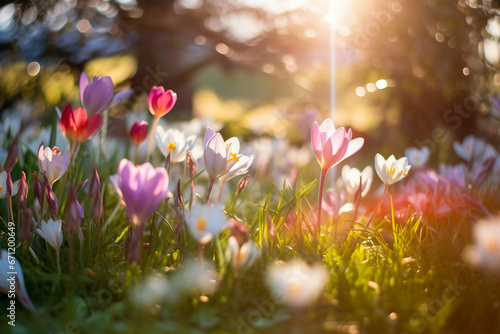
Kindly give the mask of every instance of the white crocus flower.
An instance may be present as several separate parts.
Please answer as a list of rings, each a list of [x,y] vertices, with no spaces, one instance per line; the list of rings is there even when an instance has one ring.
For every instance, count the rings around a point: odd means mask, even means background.
[[[345,165],[342,169],[342,178],[346,187],[346,189],[349,194],[354,195],[358,189],[360,185],[360,179],[361,181],[362,192],[361,196],[365,196],[370,189],[373,179],[373,168],[370,166],[365,167],[362,172],[356,168],[352,168],[348,165]]]
[[[223,206],[219,204],[212,206],[207,204],[203,205],[198,205],[194,204],[187,223],[194,238],[201,244],[207,244],[225,228],[228,227],[228,222],[224,215]]]
[[[464,256],[466,261],[473,265],[482,267],[488,270],[496,271],[500,271],[500,217],[492,218],[493,219],[479,221],[474,225],[473,234],[473,244],[465,249]]]
[[[426,146],[425,146],[420,149],[416,147],[410,147],[406,149],[405,150],[405,155],[408,157],[409,163],[412,167],[418,168],[421,167],[426,164],[430,156],[430,149]]]
[[[468,135],[470,136],[465,137],[462,143],[456,142],[453,143],[453,147],[458,156],[467,161],[478,159],[484,159],[492,157],[496,157],[497,153],[493,146],[487,143],[483,140],[472,135]]]
[[[53,183],[62,177],[66,171],[70,163],[70,152],[68,151],[63,155],[59,149],[60,148],[54,147],[52,150],[49,146],[44,148],[43,143],[39,146],[38,155],[38,163],[39,169],[42,175],[46,175],[50,184],[53,185]]]
[[[388,186],[399,181],[405,177],[406,177],[411,167],[408,163],[408,157],[403,157],[397,160],[392,154],[386,161],[383,156],[377,153],[375,159],[375,170],[377,174],[384,184]]]
[[[51,245],[56,251],[59,250],[63,241],[62,224],[62,220],[55,221],[50,218],[46,223],[43,219],[40,225],[40,228],[37,229],[37,233]]]
[[[190,295],[197,294],[212,295],[216,290],[218,285],[217,280],[217,273],[212,266],[207,263],[198,261],[189,260],[185,262],[175,270],[170,281],[174,294],[171,300],[175,300],[183,295]]]
[[[247,240],[244,244],[240,246],[237,240],[233,235],[228,240],[225,253],[227,261],[235,268],[239,268],[246,269],[252,266],[261,254],[258,248],[252,240]]]
[[[219,179],[221,183],[221,188],[224,183],[233,178],[240,175],[246,174],[252,164],[254,159],[253,155],[248,156],[246,155],[239,155],[238,160],[233,164],[229,168],[229,161],[228,163],[228,167],[223,175]]]
[[[286,263],[282,262],[271,265],[267,272],[267,284],[270,290],[272,298],[278,303],[284,303],[293,308],[300,309],[305,308],[317,299],[322,293],[328,279],[328,273],[322,264],[317,264],[310,266],[301,259],[296,259]]]
[[[4,198],[6,197],[7,183],[7,173],[6,171],[2,171],[1,173],[0,171],[0,199]],[[12,196],[16,195],[18,191],[17,187],[19,182],[19,180],[14,182],[13,183],[12,192]]]
[[[170,154],[170,162],[175,163],[184,161],[186,158],[187,151],[192,150],[195,145],[197,137],[193,135],[186,137],[184,133],[176,129],[171,128],[167,130],[160,125],[158,125],[154,135],[158,146],[163,155],[166,157]]]
[[[14,256],[10,255],[7,250],[3,249],[0,252],[0,291],[7,294],[14,290],[16,296],[23,306],[31,310],[35,309],[29,297],[25,284],[23,272],[20,263]]]

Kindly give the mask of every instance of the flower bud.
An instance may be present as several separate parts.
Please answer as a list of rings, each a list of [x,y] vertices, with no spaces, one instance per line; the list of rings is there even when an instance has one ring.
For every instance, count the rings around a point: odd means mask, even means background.
[[[246,186],[247,186],[250,175],[247,175],[240,179],[240,180],[238,183],[236,192],[235,193],[235,197],[242,193]]]
[[[177,190],[174,196],[174,206],[178,207],[182,209],[182,208],[184,204],[184,198],[181,189],[180,180],[178,180],[177,186]]]
[[[17,186],[18,192],[17,199],[19,208],[25,208],[25,202],[27,197],[28,189],[25,173],[21,171],[21,179]]]
[[[197,170],[197,165],[196,161],[193,156],[190,150],[187,152],[186,163],[186,168],[189,172],[191,176],[192,177],[193,177]]]
[[[145,120],[140,122],[135,122],[132,127],[130,131],[130,138],[133,143],[138,146],[139,145],[146,139],[148,132],[148,124]]]
[[[4,170],[8,173],[10,174],[11,170],[12,172],[13,167],[17,161],[18,157],[18,140],[19,134],[17,134],[12,143],[9,149],[8,154],[6,160],[4,164]]]
[[[102,205],[101,186],[99,177],[94,161],[93,172],[89,185],[89,197],[90,197],[93,209],[92,211],[95,218],[96,218],[99,223],[101,218],[102,212]]]

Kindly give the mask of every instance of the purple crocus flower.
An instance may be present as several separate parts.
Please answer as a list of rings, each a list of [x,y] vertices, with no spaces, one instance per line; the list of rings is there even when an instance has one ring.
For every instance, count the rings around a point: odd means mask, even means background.
[[[80,78],[80,95],[82,107],[86,110],[88,115],[99,113],[107,109],[112,105],[128,98],[131,94],[132,90],[128,88],[121,90],[114,94],[114,90],[115,88],[112,80],[110,76],[99,77],[95,76],[91,84],[90,81],[90,77],[83,71]]]
[[[169,178],[166,170],[162,167],[155,168],[149,163],[145,163],[139,166],[135,166],[132,162],[126,159],[122,159],[119,165],[118,171],[119,179],[119,187],[123,195],[123,201],[126,206],[127,213],[130,220],[136,225],[143,226],[150,215],[156,210],[163,200],[168,197],[168,192]]]

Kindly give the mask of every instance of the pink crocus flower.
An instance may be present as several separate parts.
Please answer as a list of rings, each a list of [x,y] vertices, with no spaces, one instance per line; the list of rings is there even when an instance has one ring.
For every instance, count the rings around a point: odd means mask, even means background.
[[[171,111],[177,100],[177,94],[171,90],[164,91],[166,90],[162,87],[160,87],[155,86],[151,90],[148,97],[148,106],[149,110],[154,117],[149,140],[147,152],[147,156],[146,160],[149,161],[151,149],[152,140],[155,130],[157,124],[159,119]]]
[[[143,225],[151,214],[156,210],[163,200],[168,197],[168,193],[169,177],[165,168],[161,167],[154,168],[150,163],[145,163],[136,167],[130,160],[122,159],[119,165],[118,171],[119,181],[119,186],[123,197],[123,201],[126,206],[127,213],[130,220],[136,225]]]
[[[146,221],[168,195],[169,178],[166,170],[162,167],[155,168],[149,163],[145,163],[136,167],[131,161],[122,158],[118,169],[119,187],[122,193],[122,204],[126,205],[126,210],[129,218],[134,225],[131,230],[126,243],[128,251],[127,256],[129,263],[137,262],[139,265],[141,262],[141,248],[144,228]]]
[[[50,184],[53,185],[53,183],[62,177],[66,171],[70,163],[70,151],[66,152],[64,155],[60,152],[59,148],[55,147],[52,150],[49,146],[44,148],[43,143],[39,146],[38,155],[38,163],[39,169],[42,175],[46,175]]]
[[[148,106],[150,113],[156,117],[161,117],[169,113],[175,104],[177,99],[177,94],[171,90],[165,91],[164,87],[160,87],[155,86],[151,90],[148,97]]]
[[[332,120],[328,118],[319,126],[317,122],[312,123],[311,138],[312,146],[321,169],[320,184],[318,206],[318,212],[317,216],[318,226],[320,225],[321,215],[321,207],[325,178],[329,169],[360,150],[364,143],[364,138],[358,138],[352,139],[352,132],[350,128],[347,132],[344,127],[337,128],[336,130]]]

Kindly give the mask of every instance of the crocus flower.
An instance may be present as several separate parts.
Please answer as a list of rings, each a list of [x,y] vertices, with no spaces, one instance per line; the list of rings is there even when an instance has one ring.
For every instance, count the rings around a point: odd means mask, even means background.
[[[255,157],[239,154],[240,144],[238,138],[233,137],[224,142],[224,140],[220,133],[215,133],[211,128],[207,128],[204,141],[204,161],[206,170],[209,176],[209,189],[207,192],[207,203],[209,198],[210,192],[215,180],[219,179],[221,183],[218,199],[218,201],[224,184],[233,177],[247,173]]]
[[[183,262],[179,269],[175,271],[171,277],[170,281],[174,290],[179,297],[183,295],[191,295],[195,292],[199,297],[200,294],[207,295],[211,295],[216,291],[218,284],[217,280],[218,274],[210,264],[202,261],[186,260],[188,261]]]
[[[252,240],[248,240],[241,245],[240,245],[235,237],[231,236],[228,240],[225,253],[226,258],[227,262],[231,264],[231,266],[237,269],[247,269],[251,267],[258,258],[260,254],[259,250],[255,244]]]
[[[409,164],[414,167],[417,168],[421,167],[426,164],[430,156],[430,149],[426,146],[425,146],[420,149],[416,147],[410,147],[405,149],[405,154],[409,160]]]
[[[7,184],[8,174],[5,170],[1,172],[0,173],[0,199],[5,198],[7,194]],[[17,194],[19,180],[13,183],[11,196],[13,196]]]
[[[132,91],[131,89],[123,89],[114,94],[114,85],[110,76],[99,77],[95,76],[91,84],[90,81],[90,77],[83,71],[80,78],[80,98],[82,107],[91,115],[99,113],[107,109],[112,105],[126,99],[131,95]]]
[[[149,217],[168,196],[168,192],[169,178],[166,170],[162,167],[155,168],[149,163],[145,163],[136,167],[130,160],[122,159],[118,167],[119,183],[119,187],[122,193],[123,199],[129,219],[136,225],[143,225]]]
[[[58,200],[53,191],[52,187],[48,181],[48,177],[44,174],[45,181],[44,181],[41,194],[46,196],[49,211],[54,220],[55,219],[56,219],[58,211]]]
[[[93,210],[92,211],[94,216],[100,225],[100,223],[102,212],[103,202],[101,194],[101,185],[98,173],[94,163],[92,176],[90,180],[89,186],[89,190],[88,194],[91,200]]]
[[[146,139],[148,131],[148,124],[145,120],[140,122],[135,122],[132,127],[130,131],[130,138],[133,143],[137,146],[139,145]]]
[[[392,154],[386,161],[383,156],[377,153],[375,159],[375,170],[377,174],[384,184],[390,185],[399,181],[408,175],[408,173],[411,167],[408,163],[408,157],[403,157],[397,160]]]
[[[163,87],[158,87],[154,86],[151,90],[149,94],[148,101],[148,106],[151,114],[155,116],[150,135],[147,152],[147,156],[146,160],[149,161],[150,154],[151,150],[152,139],[159,119],[171,111],[177,99],[177,95],[171,90],[165,91]]]
[[[254,159],[253,155],[248,156],[246,155],[241,155],[232,161],[228,161],[228,165],[224,174],[220,176],[219,181],[223,184],[233,178],[240,175],[246,174],[251,166]]]
[[[151,90],[148,97],[148,102],[149,112],[157,118],[162,117],[171,111],[176,102],[177,98],[177,94],[171,90],[165,91],[164,87],[160,87],[155,86]]]
[[[7,294],[10,291],[14,290],[16,296],[21,303],[24,307],[30,310],[34,310],[35,308],[30,299],[26,289],[23,272],[21,266],[19,262],[14,256],[10,255],[6,249],[2,249],[0,253],[0,292]],[[10,270],[13,266],[16,270]],[[15,272],[15,274],[7,274],[11,272]]]
[[[474,224],[473,235],[474,244],[465,249],[464,256],[466,261],[473,265],[482,267],[487,270],[496,271],[500,271],[500,218],[496,217],[480,221]]]
[[[119,187],[122,193],[122,204],[126,205],[126,209],[128,217],[133,224],[126,241],[127,253],[127,261],[131,263],[135,262],[141,265],[141,253],[143,242],[142,242],[145,223],[149,217],[168,196],[168,192],[169,178],[166,170],[162,167],[155,168],[149,163],[145,163],[139,166],[135,166],[132,162],[126,159],[121,159],[118,169],[118,181]]]
[[[465,181],[466,177],[466,166],[462,163],[455,165],[450,165],[440,164],[439,167],[440,174],[443,178],[447,179],[450,183],[459,189],[466,189],[466,183]]]
[[[170,154],[170,162],[172,163],[183,162],[186,158],[187,151],[191,151],[195,144],[197,139],[196,135],[193,135],[186,137],[184,133],[176,129],[165,129],[163,126],[159,125],[154,135],[158,146],[163,155],[166,157]]]
[[[493,146],[487,143],[483,140],[472,135],[470,135],[465,137],[462,143],[456,142],[453,143],[453,147],[458,156],[467,161],[486,158],[494,157],[497,155],[496,151]]]
[[[317,264],[310,266],[301,259],[295,259],[287,263],[282,262],[273,264],[268,268],[267,275],[267,284],[274,301],[280,304],[285,304],[296,309],[304,309],[320,297],[327,282],[328,278],[328,273],[322,264]]]
[[[37,227],[37,232],[39,236],[43,238],[49,245],[57,251],[59,250],[61,246],[63,241],[62,224],[62,220],[57,220],[55,221],[49,218],[49,219],[46,223],[43,219],[38,229]]]
[[[347,132],[343,127],[336,129],[331,119],[327,119],[319,126],[316,121],[312,126],[311,136],[312,144],[316,157],[321,167],[321,169],[326,171],[343,160],[351,156],[361,149],[364,143],[364,138],[358,138],[352,139],[352,132],[350,128]]]
[[[46,147],[44,149],[43,143],[39,146],[38,155],[38,163],[39,169],[42,174],[47,176],[48,182],[52,185],[56,181],[62,177],[66,171],[70,163],[70,152],[68,151],[63,155],[57,147],[52,148]]]
[[[1,180],[0,188],[5,188],[5,194],[10,204],[13,195],[18,191],[12,188],[17,188],[17,185],[14,185],[12,181],[11,174],[13,168],[18,159],[18,144],[19,132],[14,139],[8,151],[7,157],[4,164],[4,170],[7,174],[6,175],[6,180]],[[4,189],[0,189],[0,198],[2,198],[1,191]],[[10,218],[10,212],[8,209],[9,216]],[[5,187],[1,186],[5,183]]]
[[[390,185],[399,181],[407,176],[409,171],[411,167],[408,163],[408,157],[403,157],[398,160],[392,154],[386,161],[383,156],[377,153],[375,157],[375,170],[377,174],[384,184],[384,190],[379,202],[371,217],[368,221],[366,226],[369,226],[376,214],[381,205]]]
[[[319,227],[321,220],[321,207],[325,178],[329,169],[339,163],[343,160],[351,156],[361,149],[364,143],[364,138],[358,138],[352,139],[352,132],[350,128],[346,133],[344,126],[336,129],[331,119],[327,119],[319,126],[316,121],[313,123],[311,133],[311,140],[314,151],[321,168],[320,183],[317,219]]]
[[[87,112],[83,108],[79,108],[72,110],[71,104],[67,104],[62,113],[60,122],[61,128],[66,137],[79,143],[84,142],[90,139],[102,128],[103,124],[102,116],[99,114],[93,114],[87,120]]]
[[[354,196],[359,187],[361,182],[362,191],[361,196],[365,196],[370,189],[373,179],[373,168],[370,166],[365,167],[361,173],[358,168],[352,168],[348,165],[345,165],[342,169],[342,178],[346,187],[347,192]]]
[[[213,206],[207,204],[203,205],[194,205],[190,213],[187,223],[194,238],[201,244],[206,244],[209,242],[223,230],[229,226],[229,221],[225,218],[223,208],[221,204],[217,204]]]
[[[83,232],[81,228],[81,221],[84,217],[84,210],[83,208],[77,199],[78,193],[87,181],[84,181],[77,190],[72,182],[71,184],[67,200],[67,205],[65,215],[65,221],[66,229],[69,235],[74,235],[76,232],[82,241],[84,238]]]
[[[28,188],[27,183],[26,176],[24,172],[21,172],[21,179],[16,187],[18,191],[18,195],[17,200],[19,209],[24,209],[26,206],[26,200],[28,192]]]
[[[227,151],[227,147],[221,134],[219,133],[215,133],[211,128],[207,128],[205,136],[204,145],[204,162],[206,170],[212,183],[221,176],[226,172],[228,157]]]

